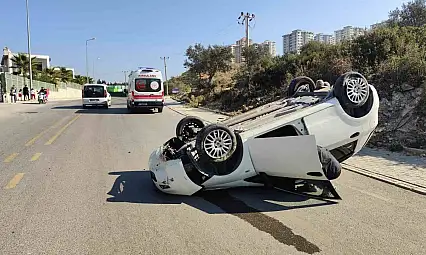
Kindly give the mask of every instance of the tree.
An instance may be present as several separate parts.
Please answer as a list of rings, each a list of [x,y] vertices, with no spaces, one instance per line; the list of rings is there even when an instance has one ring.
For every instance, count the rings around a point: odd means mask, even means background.
[[[57,74],[58,77],[61,82],[68,82],[72,81],[73,77],[72,79],[72,71],[70,70],[68,70],[64,67],[60,67],[60,69]]]
[[[19,74],[26,76],[28,73],[29,75],[29,57],[25,54],[19,53],[19,54],[13,57],[12,60],[14,64],[18,69],[19,70]],[[34,57],[30,59],[32,60],[32,70],[35,70],[36,68],[35,57]]]
[[[404,26],[411,26],[420,27],[426,24],[426,0],[414,0],[403,4],[401,10],[398,8],[394,10],[389,13],[389,18],[388,22],[393,25]]]
[[[187,60],[184,61],[184,66],[190,69],[188,70],[198,75],[201,81],[202,74],[205,75],[208,81],[208,90],[214,89],[212,87],[212,82],[214,75],[218,72],[225,72],[230,70],[231,59],[233,56],[229,47],[214,45],[212,46],[210,45],[206,48],[200,44],[195,44],[195,46],[191,46],[186,50],[186,54]]]

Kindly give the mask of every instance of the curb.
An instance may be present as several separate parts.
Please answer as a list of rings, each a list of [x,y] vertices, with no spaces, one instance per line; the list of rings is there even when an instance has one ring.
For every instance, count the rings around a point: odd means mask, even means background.
[[[342,167],[350,171],[379,181],[413,192],[422,195],[426,195],[426,187],[413,183],[406,181],[393,177],[382,174],[376,173],[369,170],[353,166],[343,163],[342,162]]]
[[[217,110],[210,109],[205,107],[197,107],[200,109],[208,111],[219,114],[224,115],[230,117],[236,116],[229,113],[224,112]]]
[[[200,109],[211,112],[218,114],[224,115],[230,117],[236,116],[235,115],[225,112],[217,110],[210,109],[206,107],[200,106],[198,107],[196,107],[196,109]],[[172,98],[171,99],[183,104],[183,105],[187,105],[186,103]]]
[[[183,113],[178,110],[174,109],[173,107],[167,106],[166,107],[175,112],[181,115],[187,117],[185,116],[190,116],[190,115]],[[214,122],[208,121],[207,120],[202,118],[198,116],[196,117],[198,117],[204,121],[206,123],[212,124]]]

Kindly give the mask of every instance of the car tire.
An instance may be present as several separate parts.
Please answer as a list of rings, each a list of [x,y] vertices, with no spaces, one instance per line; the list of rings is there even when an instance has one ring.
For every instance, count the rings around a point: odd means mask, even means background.
[[[314,81],[310,78],[306,76],[301,76],[294,78],[290,83],[288,88],[288,92],[287,93],[288,97],[293,97],[297,92],[302,91],[310,92],[314,92],[316,86]]]
[[[347,72],[342,75],[336,80],[333,91],[334,95],[338,100],[342,107],[348,109],[359,108],[363,106],[368,100],[370,96],[370,88],[368,83],[365,77],[361,74],[357,72]]]
[[[158,113],[162,113],[163,111],[163,107],[158,107],[160,108],[156,108],[158,109]]]
[[[207,160],[211,162],[223,162],[229,159],[233,154],[236,150],[237,146],[237,139],[235,134],[227,127],[223,125],[217,124],[211,124],[206,126],[197,134],[196,139],[195,147],[198,153],[200,160],[203,161]]]
[[[189,128],[192,126],[196,127],[201,129],[205,127],[204,121],[199,118],[194,116],[188,116],[186,117],[185,117],[179,121],[176,127],[176,137],[178,138],[185,143],[194,139],[195,139],[197,134],[193,134]]]

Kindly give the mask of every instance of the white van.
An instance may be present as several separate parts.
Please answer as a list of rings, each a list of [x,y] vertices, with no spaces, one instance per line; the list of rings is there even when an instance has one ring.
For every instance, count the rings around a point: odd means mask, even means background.
[[[103,84],[86,84],[83,86],[82,93],[82,102],[83,108],[87,108],[89,106],[101,106],[108,109],[111,105],[111,96],[109,92],[107,90],[107,85]]]
[[[164,87],[162,74],[160,70],[153,68],[148,68],[142,67],[137,70],[130,73],[129,76],[127,103],[127,108],[131,113],[136,109],[157,109],[160,114],[163,110],[164,102]]]

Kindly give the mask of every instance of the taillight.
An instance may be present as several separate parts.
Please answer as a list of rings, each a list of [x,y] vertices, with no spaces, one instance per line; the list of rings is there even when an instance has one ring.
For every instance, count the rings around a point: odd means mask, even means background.
[[[108,91],[104,90],[104,95],[105,99],[107,96],[107,92]]]
[[[134,91],[132,91],[131,95],[132,93],[132,97],[134,97]]]

